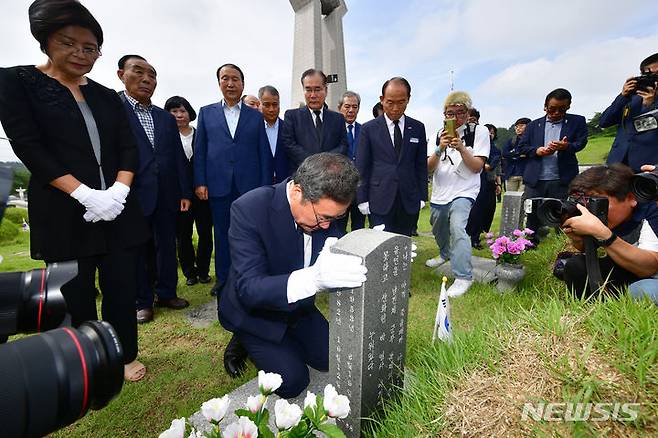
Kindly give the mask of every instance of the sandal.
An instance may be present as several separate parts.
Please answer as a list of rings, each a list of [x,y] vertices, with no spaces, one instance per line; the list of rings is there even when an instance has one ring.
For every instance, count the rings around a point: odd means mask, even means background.
[[[124,365],[124,380],[131,382],[136,382],[141,380],[145,376],[146,372],[146,368],[143,364],[136,360],[128,364]]]

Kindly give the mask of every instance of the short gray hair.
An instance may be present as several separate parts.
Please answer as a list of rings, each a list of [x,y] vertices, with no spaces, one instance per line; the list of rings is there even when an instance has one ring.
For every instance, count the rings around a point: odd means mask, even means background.
[[[347,90],[349,91],[344,92],[340,100],[338,105],[338,109],[340,109],[343,104],[345,99],[349,97],[353,97],[356,98],[358,104],[360,107],[361,100],[360,96],[358,93],[351,91]]]
[[[342,154],[323,152],[308,156],[298,168],[293,177],[293,181],[301,186],[303,199],[314,203],[323,198],[328,198],[340,204],[350,204],[354,199],[360,178],[359,173],[351,160]]]
[[[273,86],[269,85],[265,85],[258,90],[258,98],[261,99],[264,94],[267,93],[271,94],[273,96],[279,97],[279,93],[277,89]]]

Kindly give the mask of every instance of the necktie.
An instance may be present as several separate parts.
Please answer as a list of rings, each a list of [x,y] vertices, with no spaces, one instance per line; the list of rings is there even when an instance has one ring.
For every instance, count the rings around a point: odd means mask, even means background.
[[[394,147],[395,151],[398,156],[400,155],[402,144],[402,135],[401,130],[399,126],[399,120],[395,120],[394,122],[393,120],[394,126]]]
[[[355,158],[354,140],[353,131],[353,125],[351,124],[349,125],[348,126],[348,134],[347,134],[349,149],[349,156],[353,161]]]
[[[320,116],[321,112],[320,110],[315,110],[313,111],[315,115],[316,116],[315,121],[316,132],[318,136],[318,139],[321,140],[322,138],[322,121]]]

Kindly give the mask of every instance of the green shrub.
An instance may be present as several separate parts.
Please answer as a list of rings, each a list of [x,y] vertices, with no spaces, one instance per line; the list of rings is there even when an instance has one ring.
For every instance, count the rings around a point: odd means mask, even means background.
[[[20,227],[12,222],[8,220],[3,220],[0,224],[0,243],[7,243],[13,241],[18,235],[20,231]]]
[[[3,221],[9,221],[20,226],[23,222],[23,218],[24,220],[29,223],[28,216],[28,210],[21,208],[6,208],[5,211]]]

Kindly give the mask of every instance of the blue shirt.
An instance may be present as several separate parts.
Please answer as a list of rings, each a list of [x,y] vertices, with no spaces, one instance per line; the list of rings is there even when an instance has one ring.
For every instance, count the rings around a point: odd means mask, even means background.
[[[276,148],[278,137],[279,120],[278,117],[274,124],[270,127],[266,121],[264,121],[266,134],[268,138],[273,158],[276,153]]]
[[[152,105],[144,105],[139,102],[128,94],[127,90],[124,94],[128,102],[131,106],[144,130],[152,146],[154,146],[154,141],[155,131],[153,117],[151,112],[152,108]]]
[[[558,152],[555,152],[550,155],[542,157],[541,164],[541,168],[538,180],[559,180],[558,157]],[[547,117],[545,121],[545,125],[544,146],[548,145],[551,141],[560,141],[560,135],[564,118],[557,122],[551,122]]]

